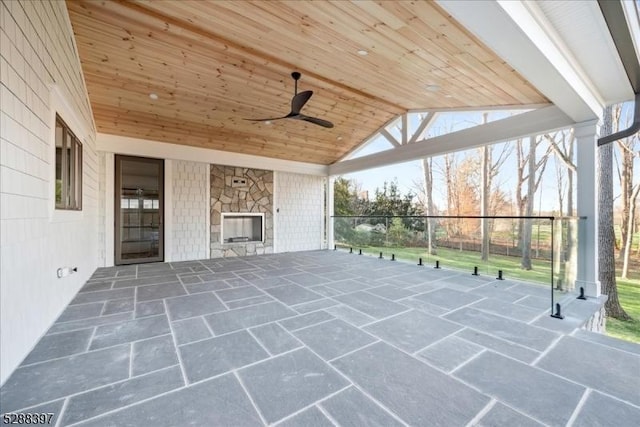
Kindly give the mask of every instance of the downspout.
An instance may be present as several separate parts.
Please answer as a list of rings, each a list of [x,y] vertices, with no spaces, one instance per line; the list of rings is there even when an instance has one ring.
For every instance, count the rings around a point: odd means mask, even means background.
[[[634,92],[635,96],[634,118],[633,122],[629,128],[607,136],[598,139],[597,146],[601,146],[624,138],[632,135],[640,130],[640,66],[621,1],[601,0],[597,1],[610,32],[617,50]]]
[[[624,130],[599,138],[597,142],[597,146],[601,146],[627,137],[632,135],[636,133],[640,130],[640,93],[635,93],[634,119],[630,127]]]

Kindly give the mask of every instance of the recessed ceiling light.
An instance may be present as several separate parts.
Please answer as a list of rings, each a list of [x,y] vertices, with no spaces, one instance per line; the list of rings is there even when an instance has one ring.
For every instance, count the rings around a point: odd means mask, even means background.
[[[361,49],[357,51],[357,54],[361,56],[366,56],[368,55],[368,51],[363,49]]]
[[[439,85],[433,84],[431,84],[426,86],[427,91],[432,92],[436,92],[440,91],[441,87]]]
[[[269,120],[265,121],[264,120],[265,125],[270,125],[273,123]]]
[[[342,136],[338,136],[336,139],[339,141],[340,141],[344,138]]]
[[[149,96],[149,98],[153,100],[157,100],[159,98],[157,94],[155,93],[150,93]]]

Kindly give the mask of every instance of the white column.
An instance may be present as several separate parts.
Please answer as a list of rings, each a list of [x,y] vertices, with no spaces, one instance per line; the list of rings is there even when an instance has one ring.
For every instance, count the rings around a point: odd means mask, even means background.
[[[279,180],[278,171],[273,170],[273,187],[272,198],[273,202],[272,207],[272,232],[273,236],[272,241],[272,249],[273,253],[279,253],[279,239],[278,228],[280,216],[280,204],[278,199],[280,190],[279,187]],[[262,236],[266,240],[266,236]]]
[[[579,123],[574,126],[577,152],[577,214],[581,219],[578,226],[578,251],[576,289],[583,287],[587,296],[592,297],[600,296],[599,268],[598,263],[598,193],[597,170],[598,159],[597,142],[599,131],[599,125],[597,120]]]
[[[164,224],[164,262],[169,262],[173,261],[173,169],[174,163],[172,160],[166,159],[164,162],[164,212],[163,216]]]
[[[205,239],[205,258],[210,259],[211,239],[211,166],[207,162],[206,167],[206,179],[205,196],[206,202],[205,213],[206,217],[205,222],[205,227],[206,227],[204,239]]]
[[[327,249],[333,250],[334,244],[334,233],[333,220],[332,216],[334,215],[334,186],[335,178],[331,176],[327,177],[326,184],[326,198],[327,196],[325,221],[327,244]]]
[[[105,267],[114,266],[115,260],[115,157],[114,153],[107,152],[105,155],[105,172],[106,176],[105,195],[105,228]]]

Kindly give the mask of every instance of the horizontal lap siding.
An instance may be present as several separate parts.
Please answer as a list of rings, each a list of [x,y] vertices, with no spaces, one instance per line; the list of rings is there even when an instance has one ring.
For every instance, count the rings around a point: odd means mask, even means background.
[[[0,384],[4,382],[95,269],[98,257],[97,243],[98,163],[95,147],[95,134],[89,103],[73,38],[73,34],[64,2],[9,1],[0,3],[0,263],[1,296],[0,307],[2,330],[0,337]],[[55,187],[52,176],[55,160],[51,129],[53,125],[49,87],[54,83],[89,135],[80,136],[83,143],[83,212],[59,217],[52,207]],[[56,269],[63,266],[78,267],[78,273],[62,279],[56,278]]]

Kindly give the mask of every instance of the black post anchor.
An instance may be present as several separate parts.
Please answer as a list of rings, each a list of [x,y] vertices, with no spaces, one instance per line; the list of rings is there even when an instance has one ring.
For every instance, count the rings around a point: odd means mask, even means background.
[[[349,253],[352,254],[353,253],[353,249],[351,246],[350,249]]]
[[[504,280],[503,276],[503,272],[502,270],[498,270],[498,277],[495,279],[500,280]]]
[[[584,287],[580,287],[580,293],[578,297],[576,299],[582,300],[586,300],[587,299],[584,293]]]
[[[362,249],[359,249],[359,251],[358,255],[362,255]]]
[[[440,267],[439,260],[436,260],[436,263],[434,268],[436,269],[440,269]]]
[[[334,245],[334,251],[338,250],[337,249],[337,245]]]
[[[420,266],[422,266],[423,265],[422,258],[419,258],[419,261],[417,265]]]
[[[392,254],[391,261],[395,261],[395,254]]]
[[[551,317],[559,319],[564,319],[564,317],[561,313],[561,307],[560,303],[556,303],[555,308],[556,306],[556,312],[553,314],[551,314]]]
[[[381,251],[379,254],[379,259],[383,259],[383,254]]]
[[[472,275],[477,276],[479,276],[478,269],[478,267],[476,266],[474,266],[474,270],[472,274]]]

